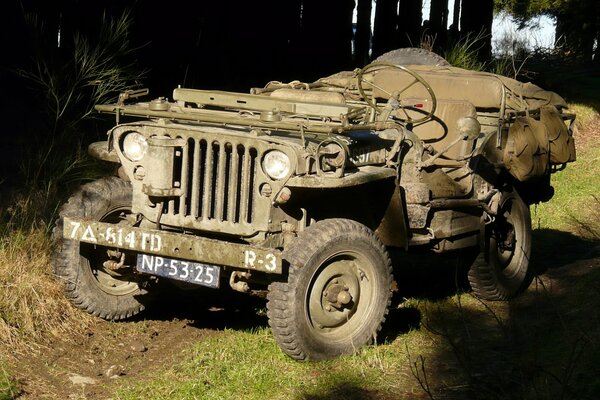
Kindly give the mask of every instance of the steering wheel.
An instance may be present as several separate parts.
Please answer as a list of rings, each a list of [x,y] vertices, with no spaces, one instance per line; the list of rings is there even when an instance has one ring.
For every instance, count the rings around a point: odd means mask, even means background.
[[[357,87],[360,94],[364,101],[379,114],[392,111],[398,109],[402,110],[404,117],[395,116],[396,119],[402,122],[411,124],[423,122],[432,118],[437,106],[437,100],[435,94],[429,84],[418,74],[412,70],[403,66],[384,62],[374,62],[357,71]],[[397,69],[411,76],[414,80],[400,90],[391,92],[364,78],[365,74],[389,68],[390,69]],[[402,104],[401,95],[416,84],[422,85],[427,92],[428,98],[424,101],[431,101],[431,109],[423,113],[422,118],[414,118],[409,115],[406,109],[408,106]],[[374,97],[367,96],[363,84],[367,84],[390,96],[389,97],[388,105],[378,104]],[[388,108],[391,104],[392,109]]]

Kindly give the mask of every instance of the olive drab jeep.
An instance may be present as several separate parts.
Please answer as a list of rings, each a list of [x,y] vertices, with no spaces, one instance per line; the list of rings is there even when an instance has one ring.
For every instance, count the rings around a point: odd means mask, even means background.
[[[269,324],[282,350],[296,360],[317,360],[351,352],[373,341],[386,317],[394,285],[389,247],[440,253],[474,247],[479,255],[467,273],[474,294],[486,300],[509,300],[526,289],[532,280],[530,204],[549,200],[554,195],[549,176],[576,158],[572,133],[573,115],[567,113],[565,101],[554,93],[498,75],[455,68],[443,63],[407,65],[394,56],[354,71],[341,72],[312,82],[269,82],[265,87],[252,89],[249,94],[176,88],[171,97],[138,102],[145,90],[123,92],[116,104],[95,106],[99,112],[115,114],[117,123],[109,132],[107,141],[92,144],[88,151],[97,158],[118,164],[118,175],[85,184],[63,205],[54,234],[53,272],[64,284],[66,294],[78,308],[108,320],[121,320],[139,313],[156,298],[157,282],[165,281],[266,295]]]

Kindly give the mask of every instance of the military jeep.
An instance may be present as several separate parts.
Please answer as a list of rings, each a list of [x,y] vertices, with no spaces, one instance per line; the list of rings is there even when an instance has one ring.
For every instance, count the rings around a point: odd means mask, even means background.
[[[576,158],[571,127],[576,116],[566,113],[566,103],[558,95],[502,76],[441,65],[402,65],[380,60],[361,69],[341,72],[312,82],[272,82],[247,94],[175,88],[171,100],[162,98],[136,103],[145,90],[123,92],[116,104],[95,106],[99,112],[115,114],[117,125],[108,131],[108,141],[91,144],[89,151],[94,157],[118,164],[118,175],[85,184],[63,205],[54,234],[53,271],[76,307],[108,320],[122,320],[138,314],[156,298],[160,281],[266,295],[269,324],[282,350],[296,360],[316,360],[349,353],[373,341],[386,317],[394,285],[390,247],[440,253],[473,247],[478,255],[467,273],[473,293],[485,300],[508,300],[525,290],[532,280],[530,204],[549,200],[554,195],[549,176]]]

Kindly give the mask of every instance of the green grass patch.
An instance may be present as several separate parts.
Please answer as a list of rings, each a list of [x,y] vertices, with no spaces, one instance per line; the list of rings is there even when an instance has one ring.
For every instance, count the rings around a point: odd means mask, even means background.
[[[577,115],[576,122],[578,128],[584,128],[590,125],[591,123],[599,118],[599,112],[594,107],[584,103],[569,103],[568,107],[568,111],[573,113]],[[600,132],[597,132],[595,135],[600,136]],[[600,98],[596,101],[600,104]]]
[[[1,361],[0,362],[0,400],[11,400],[16,398],[19,393],[18,387]]]
[[[598,208],[600,197],[596,197],[600,194],[600,147],[593,146],[578,149],[577,161],[567,166],[565,170],[552,174],[552,184],[555,189],[555,196],[548,202],[532,207],[532,221],[534,228],[544,229],[572,230],[578,227],[578,222],[585,222],[598,218]]]
[[[363,350],[360,354],[318,363],[301,363],[293,361],[280,351],[268,329],[259,329],[252,332],[228,331],[200,343],[185,355],[185,361],[176,366],[156,373],[161,377],[149,382],[121,389],[114,397],[121,400],[143,398],[157,399],[182,398],[221,399],[228,398],[260,399],[329,398],[363,399],[373,395],[394,392],[398,389],[412,386],[407,375],[408,369],[402,370],[406,360],[398,364],[398,357],[406,357],[406,351],[401,341]]]

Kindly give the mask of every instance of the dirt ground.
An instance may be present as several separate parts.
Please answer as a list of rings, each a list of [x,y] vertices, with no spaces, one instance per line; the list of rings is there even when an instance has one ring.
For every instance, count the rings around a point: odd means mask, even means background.
[[[258,300],[249,302],[245,295],[242,300],[235,292],[230,300],[223,296],[206,296],[201,293],[181,293],[167,293],[155,307],[136,320],[125,322],[109,322],[98,319],[84,333],[43,344],[34,352],[21,358],[14,368],[15,375],[22,392],[18,399],[107,399],[115,388],[129,380],[136,382],[151,377],[157,368],[176,363],[182,351],[207,337],[220,334],[223,329],[248,329],[259,326],[266,326],[267,322],[265,317],[256,312],[264,302]],[[236,304],[243,304],[244,309],[237,308]]]

